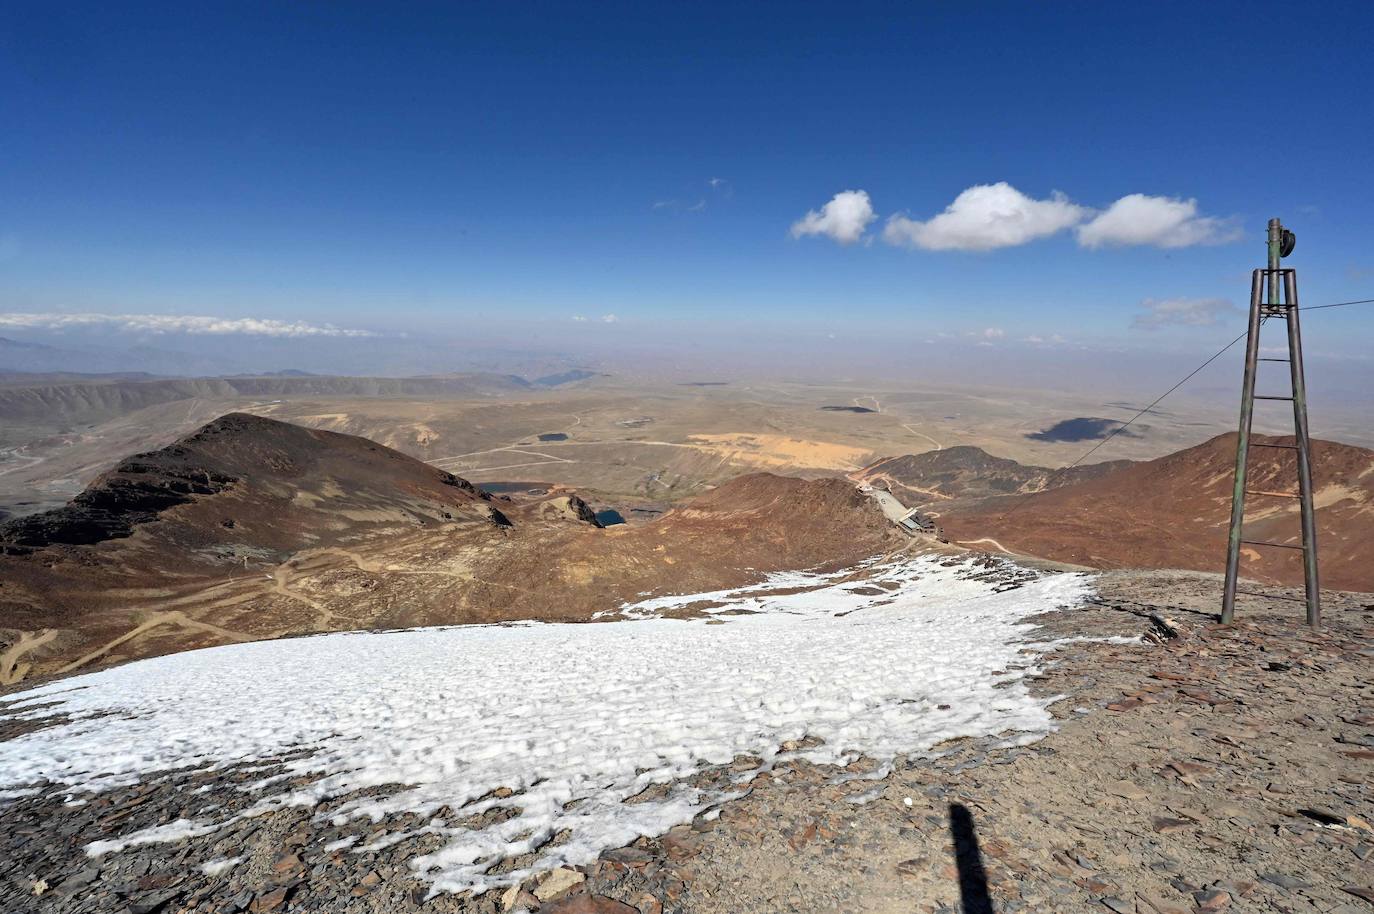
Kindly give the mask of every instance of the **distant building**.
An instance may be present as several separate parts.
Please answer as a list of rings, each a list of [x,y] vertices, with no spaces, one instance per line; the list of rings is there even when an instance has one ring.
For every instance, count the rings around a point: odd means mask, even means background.
[[[865,483],[858,486],[859,490],[867,495],[875,501],[889,520],[910,536],[933,536],[943,541],[942,532],[932,519],[921,514],[917,508],[907,509],[886,487]]]
[[[911,509],[896,521],[897,525],[910,535],[927,534],[936,533],[937,529],[933,521],[920,514],[918,509]]]

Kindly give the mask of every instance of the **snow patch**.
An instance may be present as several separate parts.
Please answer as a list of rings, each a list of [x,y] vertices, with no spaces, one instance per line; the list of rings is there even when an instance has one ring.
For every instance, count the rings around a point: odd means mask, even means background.
[[[688,779],[743,755],[758,756],[763,771],[788,757],[844,765],[864,755],[885,766],[898,756],[925,753],[946,740],[1004,734],[1012,744],[1035,740],[1054,726],[1045,700],[1031,697],[1023,679],[1037,660],[1027,617],[1080,602],[1089,590],[1083,574],[1034,575],[1007,564],[1024,584],[1016,589],[972,561],[920,558],[833,573],[774,575],[761,586],[645,600],[621,608],[631,620],[596,624],[523,624],[341,634],[231,645],[141,661],[9,696],[0,717],[39,718],[68,714],[68,720],[0,743],[0,795],[15,796],[43,781],[89,792],[130,785],[176,768],[263,766],[263,777],[240,788],[254,792],[287,776],[316,776],[310,785],[263,798],[235,817],[200,816],[94,843],[90,854],[210,833],[230,820],[286,806],[341,800],[331,817],[340,822],[413,812],[444,845],[409,862],[437,891],[487,891],[557,867],[590,864],[605,850],[663,833],[738,794],[732,789],[701,789]],[[711,620],[656,619],[656,615],[703,601],[714,603]],[[362,787],[409,785],[387,796],[353,797]],[[531,865],[498,873],[498,864],[524,854],[536,855]],[[637,798],[651,785],[667,786],[654,800]],[[491,822],[474,818],[494,809],[508,816]]]
[[[241,862],[244,858],[240,856],[229,858],[221,858],[209,861],[200,866],[200,871],[205,875],[212,878],[220,875],[228,871]]]

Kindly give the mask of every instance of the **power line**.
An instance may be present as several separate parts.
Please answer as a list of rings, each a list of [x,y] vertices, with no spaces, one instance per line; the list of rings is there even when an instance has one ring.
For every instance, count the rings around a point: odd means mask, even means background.
[[[1363,300],[1358,300],[1343,302],[1314,306],[1300,306],[1298,310],[1303,311],[1318,310],[1370,303],[1374,303],[1374,299],[1365,299]]]
[[[1073,469],[1179,388],[1222,355],[1248,334],[1248,329],[1228,343],[1185,376],[1148,405],[1141,409],[1126,422],[1116,428],[1067,467],[1063,468],[1062,472]],[[1299,306],[1299,311],[1319,310],[1364,304],[1374,303],[1374,298],[1311,306]],[[1015,505],[1000,517],[1004,518],[1018,510],[1036,493],[1028,493]]]

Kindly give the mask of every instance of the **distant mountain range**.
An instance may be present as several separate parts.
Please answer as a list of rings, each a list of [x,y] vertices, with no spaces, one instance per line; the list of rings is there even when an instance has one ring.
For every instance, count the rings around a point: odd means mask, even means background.
[[[21,372],[83,374],[142,374],[188,376],[225,373],[230,363],[211,357],[199,356],[142,345],[120,348],[100,346],[80,347],[66,347],[0,337],[0,372]]]
[[[20,385],[12,380],[0,386],[0,419],[12,421],[44,420],[78,424],[101,421],[113,416],[156,404],[195,398],[253,397],[266,399],[299,395],[380,397],[385,396],[480,397],[530,390],[530,383],[515,375],[465,374],[442,377],[410,378],[366,378],[318,376],[300,372],[283,372],[275,375],[210,378],[166,378],[144,379],[105,378]]]
[[[559,387],[598,376],[596,372],[579,370],[529,381],[517,375],[486,373],[460,373],[442,376],[390,378],[330,376],[291,369],[264,374],[201,378],[166,378],[135,374],[88,375],[0,373],[0,421],[22,422],[40,420],[76,425],[96,422],[143,407],[192,398],[253,397],[267,399],[292,396],[431,397],[484,397]]]
[[[178,378],[276,374],[285,371],[324,375],[399,377],[439,375],[457,372],[511,374],[537,379],[535,385],[554,386],[594,375],[580,356],[562,351],[475,346],[465,338],[390,335],[366,337],[263,337],[236,335],[134,334],[73,331],[60,334],[12,334],[0,338],[0,372],[24,372],[44,374],[113,374],[136,373]]]

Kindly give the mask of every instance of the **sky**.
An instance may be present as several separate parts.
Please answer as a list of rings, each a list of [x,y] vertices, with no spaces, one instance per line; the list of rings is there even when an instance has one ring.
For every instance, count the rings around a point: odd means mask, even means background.
[[[1241,331],[1251,269],[1263,265],[1265,220],[1280,215],[1299,237],[1292,264],[1307,304],[1374,297],[1374,103],[1374,7],[1368,4],[995,2],[906,4],[12,4],[0,23],[0,337],[68,331],[105,335],[313,338],[368,334],[560,345],[572,351],[640,346],[738,351],[793,339],[792,353],[834,345],[860,359],[867,344],[956,347],[984,356],[1161,351],[1185,363]],[[1363,361],[1374,307],[1314,313],[1306,326],[1311,357]]]

